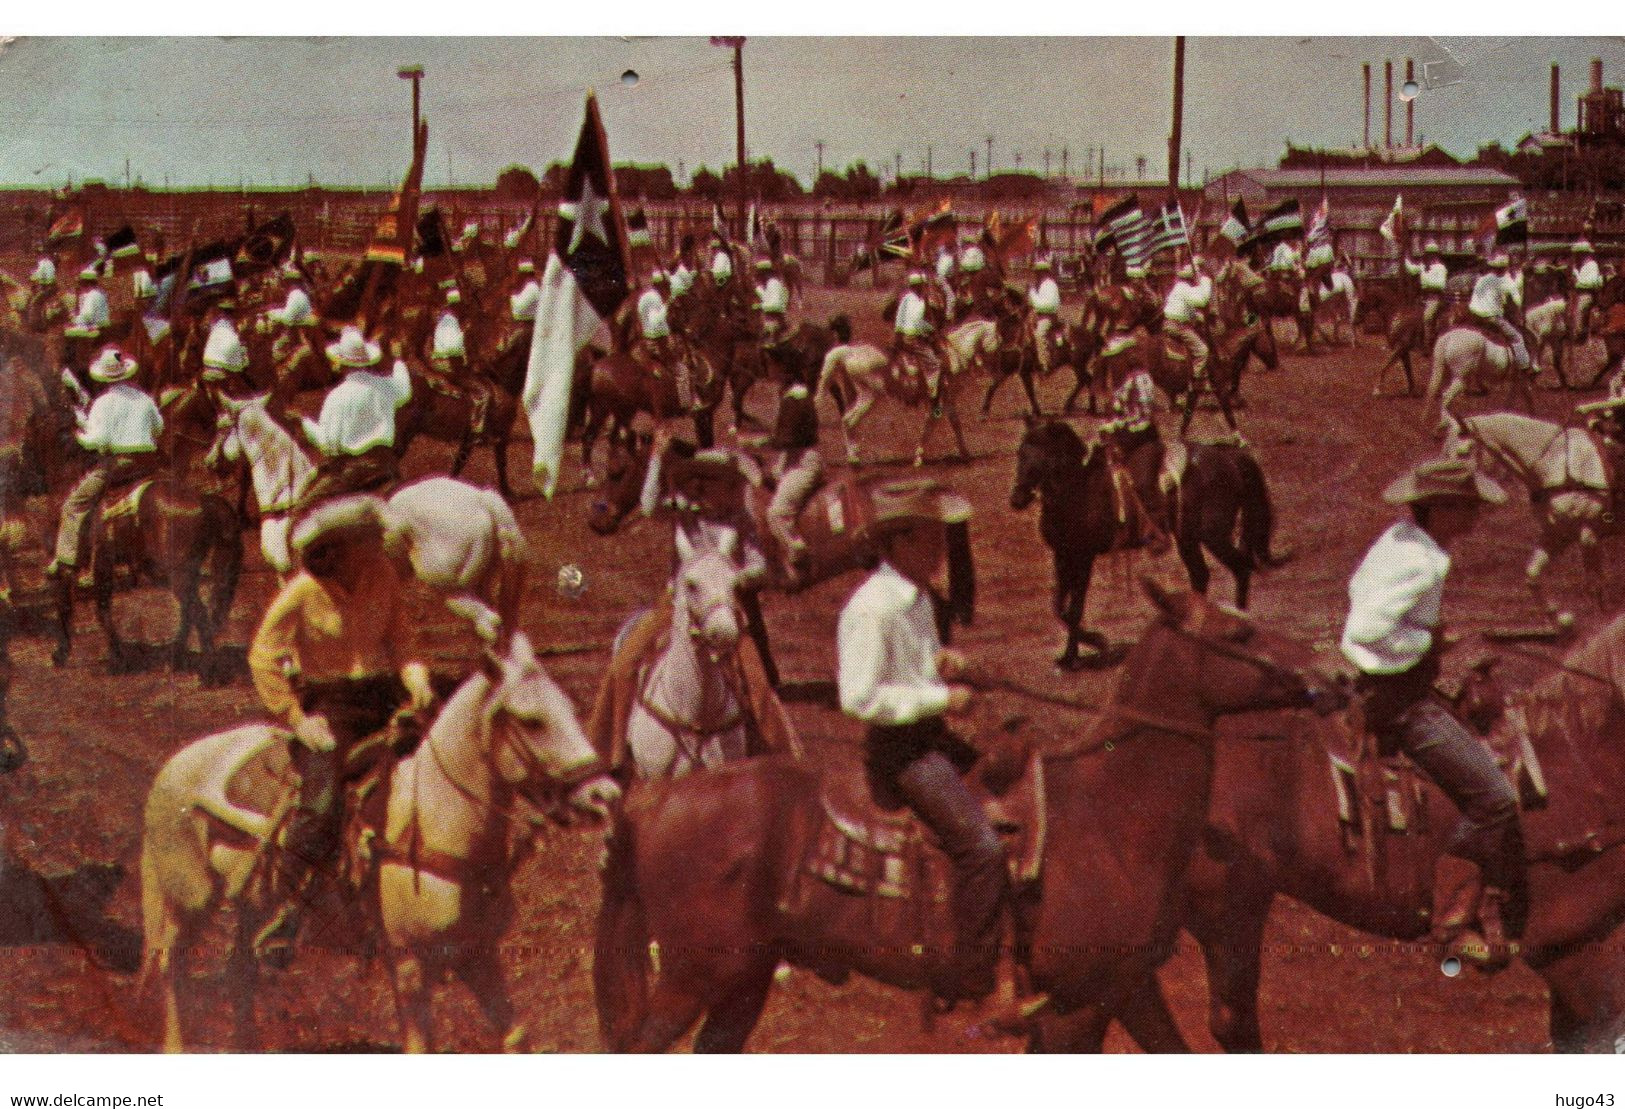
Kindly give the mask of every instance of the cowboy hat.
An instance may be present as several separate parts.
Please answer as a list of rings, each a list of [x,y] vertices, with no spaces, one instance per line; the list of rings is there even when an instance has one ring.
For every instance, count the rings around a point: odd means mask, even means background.
[[[1423,254],[1437,254],[1441,252],[1441,248],[1436,241],[1428,241],[1423,248]]]
[[[1495,254],[1488,259],[1487,264],[1490,268],[1500,269],[1508,267],[1510,263],[1507,255],[1503,254]]]
[[[42,285],[54,285],[57,279],[55,263],[48,257],[41,257],[30,277],[30,283]]]
[[[78,273],[78,280],[82,282],[100,282],[100,274],[94,266],[88,266]]]
[[[667,281],[667,274],[662,270],[656,270],[648,277],[651,283],[659,284]]]
[[[249,355],[240,338],[233,329],[221,326],[212,330],[207,339],[202,359],[205,370],[203,376],[208,379],[217,380],[226,373],[240,373],[249,365]],[[219,376],[210,376],[209,370],[217,371]]]
[[[1470,499],[1493,505],[1503,504],[1508,497],[1500,485],[1478,472],[1471,462],[1462,459],[1446,458],[1423,461],[1390,484],[1382,495],[1388,504],[1400,505],[1419,502],[1434,498]]]
[[[1185,261],[1177,270],[1178,278],[1195,279],[1197,275],[1197,269],[1194,261]]]
[[[446,305],[455,305],[460,304],[462,299],[459,289],[453,287],[446,292],[445,301]]]
[[[1047,271],[1051,269],[1051,262],[1046,258],[1039,258],[1033,264],[1033,269],[1036,271],[1040,270]]]
[[[367,342],[359,328],[353,325],[344,326],[338,341],[325,347],[327,355],[332,362],[346,367],[363,368],[377,364],[382,358],[381,345],[375,342]]]
[[[1125,275],[1130,279],[1142,279],[1148,277],[1148,268],[1142,265],[1130,265],[1125,268]]]
[[[287,327],[305,327],[312,326],[317,322],[310,300],[298,290],[290,289],[287,299],[281,308],[272,308],[265,313],[266,317],[272,321]]]
[[[881,484],[870,491],[872,514],[866,525],[870,535],[879,536],[907,529],[921,523],[958,523],[968,520],[972,511],[970,501],[933,479],[918,479]]]
[[[773,266],[771,259],[765,258],[758,258],[754,263],[756,270],[770,270]]]
[[[90,366],[88,372],[91,380],[104,384],[113,384],[133,378],[139,370],[139,364],[132,358],[124,356],[117,346],[107,346]]]
[[[526,260],[518,263],[517,272],[521,274],[534,274],[536,271],[534,262]]]
[[[1594,247],[1587,241],[1582,239],[1573,245],[1572,252],[1576,254],[1588,253],[1594,253]]]
[[[289,262],[283,265],[279,272],[281,278],[286,281],[300,281],[304,280],[304,276],[298,267]]]
[[[912,285],[915,284],[924,284],[926,279],[924,274],[917,271],[909,273],[907,277],[907,283]]]
[[[381,534],[384,530],[384,504],[378,497],[367,494],[353,494],[321,502],[303,515],[290,534],[290,545],[295,551],[302,552],[319,543],[333,540],[358,532],[373,531]]]

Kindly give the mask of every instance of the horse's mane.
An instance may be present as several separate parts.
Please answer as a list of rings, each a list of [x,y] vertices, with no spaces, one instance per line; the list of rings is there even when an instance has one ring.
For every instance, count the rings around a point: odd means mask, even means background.
[[[1620,615],[1567,655],[1559,668],[1541,677],[1514,700],[1521,705],[1532,739],[1555,735],[1567,736],[1570,743],[1580,736],[1600,736],[1611,711],[1625,699],[1625,614]]]

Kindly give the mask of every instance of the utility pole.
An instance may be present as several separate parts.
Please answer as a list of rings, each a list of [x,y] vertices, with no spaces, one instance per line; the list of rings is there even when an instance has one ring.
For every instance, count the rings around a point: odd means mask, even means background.
[[[1022,160],[1022,155],[1019,151],[1014,153],[1013,157],[1014,163],[1014,168],[1017,173],[1020,172]]]
[[[1044,174],[1046,178],[1050,176],[1051,164],[1051,152],[1047,147],[1044,152],[1044,163],[1045,165]]]
[[[412,85],[412,131],[413,145],[414,151],[420,124],[420,87],[424,72],[422,65],[412,65],[401,68],[397,74],[399,78],[410,81]]]
[[[899,150],[894,153],[894,180],[901,180],[901,160],[902,156]]]
[[[933,149],[932,145],[928,144],[926,159],[926,176],[928,180],[934,180],[933,167],[932,161],[933,155]]]
[[[817,176],[815,179],[815,185],[818,178],[821,178],[823,173],[823,152],[826,145],[822,140],[814,143],[817,156]]]
[[[987,153],[985,167],[986,177],[991,178],[993,170],[992,148],[994,140],[994,136],[990,134],[985,139],[987,149]]]
[[[970,176],[973,181],[976,177],[977,151],[973,149],[970,152]]]
[[[1175,45],[1172,121],[1168,150],[1168,187],[1170,200],[1177,198],[1182,142],[1182,123],[1184,92],[1185,36],[1176,36]]]
[[[746,222],[747,195],[745,143],[744,100],[742,47],[747,38],[743,36],[713,36],[710,40],[712,45],[732,48],[736,109],[736,162],[738,175],[736,205],[739,228],[742,235]]]
[[[1068,173],[1068,148],[1064,145],[1061,152],[1061,176],[1066,177]]]

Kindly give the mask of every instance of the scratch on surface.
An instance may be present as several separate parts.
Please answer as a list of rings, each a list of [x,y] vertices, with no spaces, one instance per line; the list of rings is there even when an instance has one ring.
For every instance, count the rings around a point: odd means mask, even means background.
[[[1424,59],[1422,66],[1423,87],[1430,89],[1461,83],[1468,79],[1467,67],[1457,54],[1437,39],[1430,37],[1426,41],[1443,56],[1435,59]]]

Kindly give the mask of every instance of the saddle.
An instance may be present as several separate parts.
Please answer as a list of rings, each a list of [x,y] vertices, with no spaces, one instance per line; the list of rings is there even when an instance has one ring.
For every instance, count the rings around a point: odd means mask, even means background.
[[[104,497],[101,517],[104,522],[124,518],[136,518],[139,512],[141,501],[156,479],[148,475],[142,475],[113,485]]]
[[[779,910],[795,917],[816,910],[813,893],[822,887],[861,901],[869,932],[878,945],[925,948],[946,946],[953,933],[950,905],[952,866],[928,828],[906,809],[887,810],[875,799],[864,771],[854,760],[826,772],[819,787],[817,819],[780,899]],[[1043,763],[1037,752],[1025,747],[982,757],[966,779],[1007,848],[1013,899],[1040,880],[1047,832]]]

